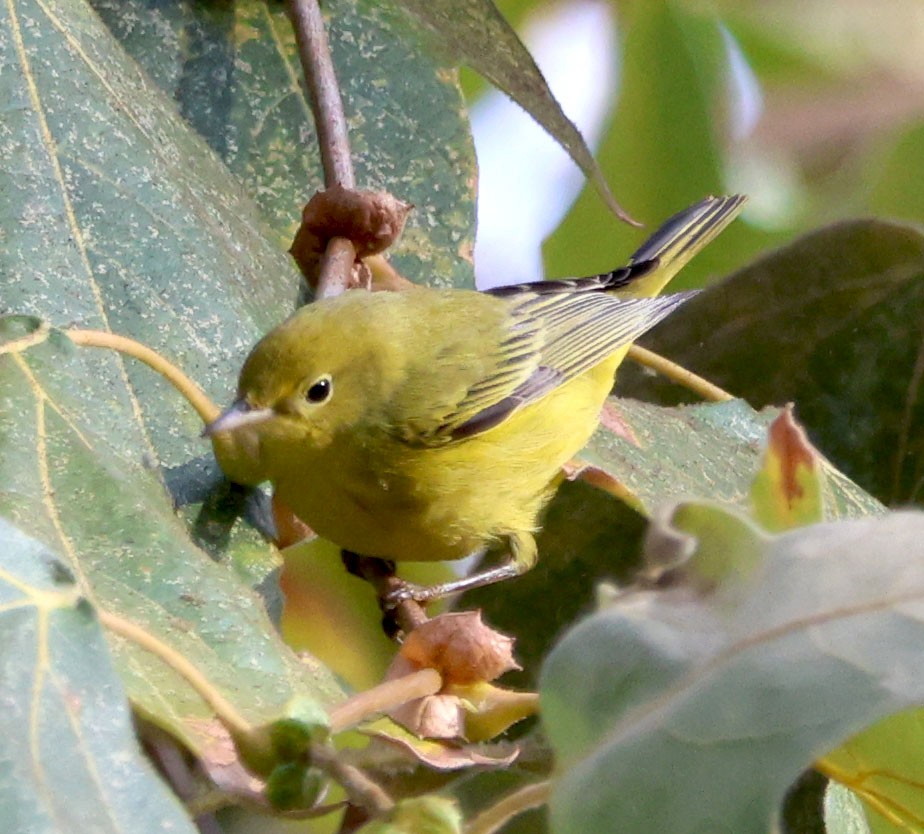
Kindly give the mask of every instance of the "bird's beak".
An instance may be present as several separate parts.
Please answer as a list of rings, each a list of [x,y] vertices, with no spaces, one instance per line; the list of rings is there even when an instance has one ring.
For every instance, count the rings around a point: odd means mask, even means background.
[[[202,433],[201,437],[211,437],[219,433],[232,432],[246,426],[262,423],[273,417],[275,412],[270,408],[255,408],[242,399],[236,401],[205,427]]]

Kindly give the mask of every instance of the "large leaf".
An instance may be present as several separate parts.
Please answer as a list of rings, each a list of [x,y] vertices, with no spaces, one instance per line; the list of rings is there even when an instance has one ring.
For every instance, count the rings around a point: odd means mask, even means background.
[[[577,128],[564,113],[531,55],[492,0],[406,0],[396,5],[414,18],[418,27],[427,34],[438,51],[472,68],[505,93],[533,117],[569,154],[586,175],[591,186],[616,216],[622,216],[622,211],[613,197],[603,173]]]
[[[924,401],[920,395],[924,308],[924,237],[916,228],[878,220],[856,220],[822,229],[762,258],[719,284],[707,289],[642,340],[644,344],[717,383],[757,407],[794,401],[798,418],[806,426],[818,447],[859,484],[886,503],[919,499],[924,469]],[[671,392],[651,378],[622,373],[623,391],[670,402]]]
[[[866,816],[875,834],[896,834],[903,831],[921,830],[924,824],[924,773],[920,753],[924,737],[924,711],[918,709],[891,716],[854,737],[825,758],[822,766],[826,773],[853,789],[866,807]]]
[[[0,512],[66,557],[83,591],[94,603],[143,627],[186,657],[254,723],[277,718],[284,705],[295,693],[312,694],[326,702],[336,697],[337,689],[327,673],[310,659],[299,660],[279,641],[258,597],[244,586],[229,565],[216,563],[190,541],[188,531],[178,519],[157,473],[144,465],[144,449],[129,442],[138,429],[130,410],[116,401],[97,401],[98,379],[108,380],[114,389],[118,378],[111,375],[116,359],[79,350],[57,331],[37,330],[33,320],[23,317],[0,318],[0,479]],[[178,675],[157,658],[125,641],[117,640],[117,666],[133,701],[144,713],[201,752],[210,740],[209,709]]]
[[[297,278],[286,256],[261,236],[258,213],[214,154],[182,122],[167,99],[138,71],[87,6],[77,0],[18,0],[0,10],[0,99],[18,103],[5,120],[0,180],[5,198],[0,207],[5,239],[0,254],[3,311],[32,313],[60,325],[106,328],[140,339],[177,362],[213,396],[222,401],[233,389],[234,373],[252,342],[290,311],[297,294]],[[140,365],[116,363],[94,393],[103,403],[114,399],[144,414],[144,432],[166,466],[180,465],[203,451],[196,438],[197,420],[171,390]],[[132,445],[146,442],[139,430],[140,413],[132,421]]]
[[[917,123],[911,127],[899,132],[894,143],[883,149],[882,156],[877,165],[867,165],[864,179],[868,184],[870,209],[876,214],[918,221],[924,216],[924,197],[915,185],[924,170],[924,125]]]
[[[612,400],[604,414],[605,426],[596,433],[580,456],[617,481],[616,491],[627,489],[627,498],[648,513],[667,500],[685,496],[708,494],[711,498],[743,506],[747,505],[752,482],[766,443],[766,429],[776,413],[768,408],[758,414],[744,401],[696,405],[672,409],[626,400]],[[822,497],[827,518],[855,517],[881,512],[883,506],[833,467],[827,466],[828,477]]]
[[[68,569],[48,549],[0,518],[0,687],[5,695],[1,716],[3,777],[0,781],[0,817],[6,831],[69,834],[78,819],[81,830],[115,834],[146,834],[168,830],[182,834],[195,830],[174,796],[166,789],[137,745],[125,695],[113,669],[102,634],[89,605],[80,596]]]
[[[668,501],[703,494],[746,510],[750,504],[750,486],[761,466],[768,426],[776,413],[771,409],[758,413],[741,401],[669,409],[627,399],[610,399],[604,413],[604,422],[580,456],[593,467],[582,475],[601,490],[580,482],[564,484],[544,515],[538,539],[540,559],[533,571],[512,581],[465,594],[463,605],[483,607],[491,624],[518,635],[517,655],[526,671],[509,676],[520,685],[535,685],[537,666],[556,637],[580,615],[591,610],[600,581],[630,582],[639,566],[640,548],[647,516]],[[828,471],[823,495],[827,519],[882,513],[881,505],[832,468]]]
[[[5,245],[0,251],[3,308],[33,313],[56,324],[109,328],[138,338],[175,359],[217,399],[226,399],[244,352],[259,334],[289,311],[297,294],[297,280],[284,255],[261,237],[259,214],[215,155],[184,124],[165,97],[138,71],[87,5],[76,0],[24,0],[4,5],[0,14],[0,98],[16,103],[5,122],[0,184]],[[25,316],[6,319],[0,341],[0,513],[67,558],[83,589],[96,602],[144,626],[187,656],[254,720],[270,717],[297,690],[328,700],[337,696],[333,682],[317,665],[300,663],[275,637],[259,599],[242,585],[228,566],[217,564],[195,545],[175,513],[164,483],[181,495],[197,473],[191,461],[205,453],[200,421],[171,386],[144,366],[111,353],[74,348],[64,336]],[[146,713],[197,748],[208,740],[188,719],[209,714],[200,700],[154,657],[120,644],[117,661],[131,696]]]
[[[787,785],[814,760],[874,720],[924,701],[924,681],[919,674],[924,616],[924,514],[908,512],[883,517],[809,526],[772,538],[714,505],[680,504],[652,540],[651,556],[664,555],[666,542],[679,542],[678,555],[693,552],[683,569],[688,583],[671,592],[641,591],[624,596],[574,629],[549,656],[542,678],[543,718],[562,770],[550,803],[554,832],[697,832],[720,826],[738,834],[769,831]]]
[[[278,240],[288,246],[298,224],[301,206],[323,183],[315,132],[305,93],[293,32],[283,4],[254,0],[237,0],[233,3],[204,3],[188,0],[159,5],[139,0],[90,0],[117,37],[166,92],[175,98],[181,112],[240,178],[257,201]],[[351,149],[359,188],[386,189],[415,206],[401,240],[389,253],[394,264],[416,282],[445,285],[473,285],[471,251],[474,239],[475,158],[455,72],[417,47],[405,19],[381,4],[336,0],[324,4],[330,43],[349,125]]]

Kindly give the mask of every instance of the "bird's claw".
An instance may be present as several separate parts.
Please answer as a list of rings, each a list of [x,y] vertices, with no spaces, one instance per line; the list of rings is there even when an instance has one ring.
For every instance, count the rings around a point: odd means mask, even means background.
[[[383,611],[393,611],[400,604],[406,602],[412,602],[423,604],[433,599],[432,589],[424,586],[399,580],[393,587],[379,598]]]

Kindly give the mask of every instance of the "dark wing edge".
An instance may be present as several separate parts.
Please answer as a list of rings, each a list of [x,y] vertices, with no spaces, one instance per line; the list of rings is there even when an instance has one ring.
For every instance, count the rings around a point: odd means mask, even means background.
[[[536,369],[511,392],[460,422],[444,424],[439,432],[445,440],[460,441],[482,433],[500,424],[515,411],[540,399],[552,390],[594,367],[620,348],[642,335],[699,291],[691,291],[659,297],[622,300],[603,294],[588,295],[580,299],[571,296],[562,296],[555,310],[542,306],[540,318],[550,337],[541,348]],[[532,310],[516,311],[531,318]]]
[[[549,336],[540,356],[540,364],[556,369],[561,375],[561,383],[585,372],[622,347],[634,341],[699,292],[695,290],[651,298],[619,299],[606,295],[589,297],[595,303],[587,305],[584,311],[566,310],[545,311]],[[575,312],[582,313],[576,320]]]
[[[586,277],[547,280],[499,286],[483,291],[488,294],[503,298],[511,298],[519,295],[544,296],[562,293],[572,295],[576,293],[595,292],[620,289],[653,271],[659,264],[657,257],[648,260],[635,262],[608,272]]]

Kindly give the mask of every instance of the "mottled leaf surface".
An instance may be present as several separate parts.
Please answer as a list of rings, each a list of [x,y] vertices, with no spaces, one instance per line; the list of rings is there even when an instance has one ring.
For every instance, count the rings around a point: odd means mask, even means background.
[[[291,243],[304,204],[323,183],[317,141],[291,25],[282,3],[244,0],[228,3],[204,3],[191,0],[156,5],[140,0],[91,0],[124,47],[175,101],[181,113],[218,153],[260,207],[274,237],[284,249]],[[455,71],[423,50],[404,19],[386,5],[355,0],[337,0],[323,5],[332,53],[343,99],[358,187],[387,190],[415,206],[402,238],[388,254],[394,265],[413,281],[437,285],[473,285],[471,254],[474,237],[475,164],[474,151]]]
[[[824,821],[826,834],[871,834],[869,825],[866,819],[861,801],[848,789],[836,782],[830,782],[825,792],[824,803]]]
[[[219,402],[233,392],[235,372],[254,341],[293,308],[299,284],[286,255],[261,236],[258,212],[213,152],[178,117],[170,102],[130,61],[89,7],[76,0],[16,0],[0,10],[0,100],[13,102],[0,134],[0,183],[4,196],[0,209],[5,244],[0,250],[0,312],[30,313],[60,325],[107,329],[141,340],[178,364]],[[200,425],[187,406],[144,366],[114,360],[92,394],[101,403],[116,402],[133,412],[132,443],[151,442],[164,466],[178,466],[204,451],[196,436]]]
[[[757,473],[767,441],[767,430],[777,413],[773,408],[758,412],[742,401],[668,408],[625,399],[611,399],[604,414],[604,423],[581,453],[581,458],[611,476],[617,489],[626,489],[629,500],[647,513],[666,501],[684,496],[703,495],[743,507],[748,504],[752,481]],[[881,505],[842,474],[828,466],[822,497],[827,518],[860,516],[882,511]]]
[[[47,545],[59,550],[76,576],[82,591],[96,604],[140,625],[189,659],[254,722],[274,718],[288,699],[300,691],[330,702],[338,691],[328,674],[310,658],[300,662],[279,640],[259,597],[248,589],[231,564],[215,562],[190,540],[188,529],[177,517],[156,470],[146,467],[143,452],[123,426],[139,432],[129,410],[110,401],[103,407],[91,397],[95,379],[103,378],[115,360],[74,347],[59,331],[36,329],[34,320],[24,317],[0,318],[0,513]],[[187,684],[160,660],[120,638],[115,662],[133,701],[148,717],[185,739],[194,749],[209,740],[197,736],[199,721],[212,713]]]
[[[81,830],[112,834],[144,834],[167,831],[190,834],[195,830],[178,801],[161,781],[137,744],[127,701],[91,606],[81,597],[68,568],[48,548],[0,518],[0,686],[5,704],[0,713],[0,772],[0,817],[5,831],[50,834],[71,834],[78,819]]]
[[[109,329],[142,340],[175,361],[220,402],[231,396],[237,367],[256,338],[293,308],[299,282],[283,253],[260,234],[260,213],[217,157],[177,115],[170,101],[131,62],[90,8],[75,0],[16,0],[0,8],[0,100],[13,102],[0,130],[3,245],[0,249],[0,309],[33,315],[57,325]],[[313,692],[323,699],[336,697],[336,687],[317,665],[299,663],[275,636],[259,597],[249,591],[229,564],[218,564],[192,542],[189,529],[175,514],[171,496],[196,503],[207,447],[198,438],[202,423],[175,390],[148,368],[109,351],[75,347],[59,332],[30,316],[9,316],[0,331],[0,513],[63,555],[91,600],[144,626],[187,656],[235,700],[247,703],[256,719],[270,717],[294,691]],[[123,644],[116,657],[130,696],[146,714],[197,746],[186,719],[208,713],[202,702],[158,660]],[[238,543],[253,555],[253,538],[243,538],[212,549],[213,557],[239,556]]]

